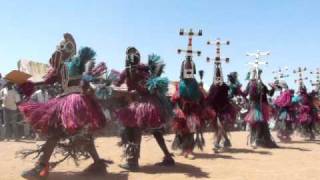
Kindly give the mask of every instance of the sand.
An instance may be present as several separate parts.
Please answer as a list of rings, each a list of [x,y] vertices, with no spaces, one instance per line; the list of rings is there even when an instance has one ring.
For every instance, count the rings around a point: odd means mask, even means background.
[[[205,134],[207,145],[203,152],[196,150],[196,159],[192,160],[186,159],[180,156],[175,157],[176,162],[176,167],[160,167],[152,165],[162,160],[162,154],[154,139],[150,136],[144,136],[142,143],[142,150],[140,162],[141,168],[139,172],[128,173],[117,166],[121,161],[121,154],[122,150],[116,145],[119,140],[117,137],[104,138],[97,138],[96,143],[101,157],[115,161],[108,168],[108,174],[104,177],[84,177],[80,172],[91,163],[91,159],[83,161],[78,167],[70,160],[64,162],[50,172],[49,180],[83,180],[87,179],[130,180],[163,180],[204,179],[227,180],[306,180],[320,180],[320,141],[306,141],[295,135],[291,143],[278,143],[282,147],[278,149],[264,149],[262,148],[254,149],[246,145],[247,137],[247,132],[232,132],[231,137],[233,145],[231,149],[224,152],[216,153],[212,152],[212,133]],[[19,180],[21,171],[32,167],[35,161],[32,159],[22,160],[15,157],[15,152],[24,148],[30,148],[35,147],[36,142],[28,141],[30,142],[0,142],[0,155],[1,159],[0,166],[0,180]],[[165,137],[168,145],[172,142],[173,136],[169,135]],[[276,139],[277,143],[280,140]]]

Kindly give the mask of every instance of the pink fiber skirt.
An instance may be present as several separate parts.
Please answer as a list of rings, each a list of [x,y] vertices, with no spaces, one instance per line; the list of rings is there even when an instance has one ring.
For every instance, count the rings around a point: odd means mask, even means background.
[[[23,115],[26,121],[37,131],[41,133],[46,134],[50,128],[63,128],[67,133],[72,134],[85,127],[92,131],[104,127],[106,123],[106,119],[100,106],[96,100],[92,96],[86,95],[74,94],[70,94],[65,96],[52,99],[45,103],[38,103],[29,101],[23,103],[19,105],[19,109]]]

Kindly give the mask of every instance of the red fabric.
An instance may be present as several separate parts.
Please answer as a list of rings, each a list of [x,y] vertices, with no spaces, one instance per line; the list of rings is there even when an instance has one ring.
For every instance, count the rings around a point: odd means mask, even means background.
[[[311,112],[311,108],[309,106],[305,105],[300,105],[298,109],[299,115],[298,113],[298,118],[299,122],[303,124],[304,123],[310,123],[312,120]]]
[[[199,102],[189,101],[184,99],[180,97],[179,90],[179,86],[177,83],[176,87],[176,91],[173,95],[171,99],[171,100],[176,106],[174,109],[174,116],[172,126],[173,131],[179,134],[183,134],[193,132],[193,133],[197,131],[197,129],[199,129],[204,125],[204,121],[206,117],[212,118],[215,114],[211,111],[204,111]]]
[[[174,109],[175,117],[173,121],[173,126],[172,124],[173,131],[177,132],[179,134],[184,134],[192,132],[193,133],[197,131],[201,126],[201,121],[198,115],[194,113],[189,114],[186,116],[183,111],[179,108]]]
[[[21,93],[25,95],[26,97],[30,97],[35,91],[35,87],[34,83],[30,82],[32,81],[27,81],[27,82],[18,86],[19,89]]]
[[[275,99],[274,104],[278,106],[279,107],[284,107],[289,106],[291,105],[292,93],[291,94],[290,90],[287,90],[283,92]]]

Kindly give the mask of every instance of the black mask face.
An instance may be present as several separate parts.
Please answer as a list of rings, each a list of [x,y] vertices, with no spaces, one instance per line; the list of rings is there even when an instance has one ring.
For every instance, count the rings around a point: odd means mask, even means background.
[[[232,83],[236,83],[238,78],[237,75],[238,77],[237,72],[233,72],[228,75],[228,80]]]
[[[305,87],[301,87],[299,90],[299,93],[302,94],[306,94],[307,92],[307,91]]]
[[[140,63],[140,54],[138,50],[134,47],[129,47],[126,52],[126,69],[128,78],[132,78],[134,76],[134,72],[135,66],[136,65]]]
[[[140,63],[140,54],[138,50],[134,47],[129,47],[126,52],[126,66],[135,65],[139,63]]]
[[[86,64],[85,67],[86,65],[85,70],[87,72],[91,72],[95,66],[95,62],[93,60],[89,60]]]

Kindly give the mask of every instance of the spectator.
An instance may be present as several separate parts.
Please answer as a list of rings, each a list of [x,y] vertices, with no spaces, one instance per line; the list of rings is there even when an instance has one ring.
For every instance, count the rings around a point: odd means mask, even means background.
[[[33,93],[31,97],[32,100],[39,103],[43,103],[47,102],[50,98],[49,91],[49,87],[43,86],[45,85],[41,85],[37,88],[38,90]],[[25,131],[26,137],[30,138],[34,138],[36,140],[41,140],[40,135],[32,130],[32,128],[27,124],[25,124],[24,131]]]
[[[3,110],[2,103],[3,103],[1,98],[0,100],[0,126],[4,125]],[[2,78],[2,74],[0,72],[0,90],[3,89],[3,88],[6,83],[6,81]]]
[[[15,138],[13,139],[18,140],[19,136],[18,127],[18,110],[17,105],[20,101],[20,96],[16,90],[14,88],[12,83],[8,82],[4,88],[0,91],[0,96],[3,102],[2,107],[3,107],[4,115],[4,119],[5,137],[6,139]]]
[[[3,112],[3,106],[2,108],[3,102],[1,98],[0,101],[0,125],[1,127],[4,123]]]
[[[1,72],[0,74],[0,89],[1,89],[5,86],[6,82],[6,80],[2,78]]]
[[[37,102],[44,103],[48,101],[50,99],[49,94],[46,88],[44,87],[46,86],[39,86],[38,90],[36,92],[35,91],[31,97],[31,99]]]

